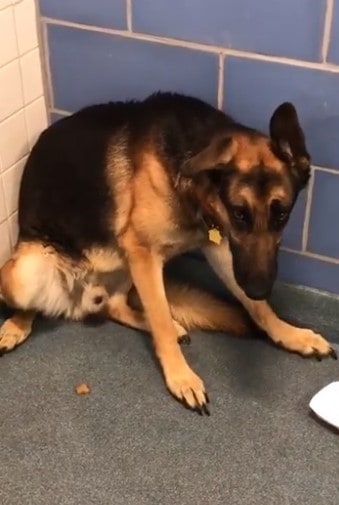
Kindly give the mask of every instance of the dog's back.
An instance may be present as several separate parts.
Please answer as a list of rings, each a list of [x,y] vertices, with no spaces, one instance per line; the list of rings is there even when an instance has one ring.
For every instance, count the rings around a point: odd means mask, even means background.
[[[106,175],[106,154],[109,143],[116,134],[115,142],[122,145],[126,144],[124,129],[135,106],[131,104],[107,104],[87,108],[50,126],[40,137],[32,151],[25,168],[21,184],[19,202],[19,235],[22,240],[41,239],[60,246],[70,254],[75,255],[90,246],[107,244],[110,240],[108,217],[112,197]]]

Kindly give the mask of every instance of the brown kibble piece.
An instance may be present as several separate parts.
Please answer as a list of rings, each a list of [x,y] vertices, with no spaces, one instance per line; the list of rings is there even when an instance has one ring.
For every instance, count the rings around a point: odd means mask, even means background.
[[[77,394],[80,395],[85,395],[90,393],[90,389],[88,385],[86,383],[82,383],[78,385],[77,385],[75,389]]]

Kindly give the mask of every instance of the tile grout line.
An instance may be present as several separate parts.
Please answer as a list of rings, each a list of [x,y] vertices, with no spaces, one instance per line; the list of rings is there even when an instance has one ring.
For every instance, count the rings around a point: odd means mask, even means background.
[[[325,15],[324,29],[323,40],[322,44],[321,51],[322,62],[326,63],[327,59],[330,42],[331,31],[332,23],[334,8],[334,0],[327,0],[326,10]]]
[[[25,111],[28,107],[36,102],[42,98],[44,98],[44,95],[42,94],[35,98],[33,100],[29,101],[21,107],[14,112],[13,112],[9,115],[1,119],[0,123],[3,123],[10,119],[16,115],[22,112],[26,113],[25,112]]]
[[[2,192],[4,199],[4,205],[6,213],[6,217],[2,222],[2,223],[8,220],[9,216],[8,208],[6,199],[5,188],[3,178],[3,173],[5,172],[1,172],[0,177],[0,183],[2,188]]]
[[[3,221],[8,223],[7,224],[8,226],[9,213],[7,200],[6,196],[4,183],[3,180],[3,176],[1,176],[2,185],[4,197],[4,204],[6,212],[6,219]]]
[[[311,176],[307,192],[307,197],[305,211],[303,226],[302,239],[302,252],[306,252],[307,248],[309,231],[309,227],[310,221],[311,211],[313,196],[313,192],[315,176],[315,170],[313,166],[312,169]]]
[[[1,67],[2,68],[16,60],[19,66],[20,80],[20,86],[22,97],[22,106],[14,113],[23,112],[24,116],[25,131],[26,135],[26,138],[28,141],[27,126],[24,109],[25,105],[24,100],[23,81],[22,76],[22,72],[20,62],[21,55],[19,53],[18,34],[16,20],[13,5],[6,7],[10,7],[11,11],[13,24],[15,28],[15,39],[17,52],[17,56],[12,60]],[[9,226],[9,216],[10,218],[8,207],[3,176],[6,172],[8,168],[3,171],[1,166],[0,173],[0,182],[4,203],[4,208],[6,216],[1,222],[0,224],[3,225],[6,223],[7,234],[11,248],[13,248]],[[8,118],[8,117],[1,119],[1,123],[5,122]],[[10,118],[13,114],[10,114]]]
[[[7,216],[7,217],[0,221],[0,225],[4,223],[4,222],[8,222],[10,218],[12,218],[17,212],[18,214],[18,209],[15,210]]]
[[[321,171],[333,174],[334,175],[339,175],[339,171],[338,169],[325,167],[319,166],[313,165],[314,170]]]
[[[43,17],[41,23],[42,44],[42,48],[44,64],[44,71],[45,75],[43,80],[46,81],[47,109],[53,107],[54,103],[54,96],[52,82],[50,63],[49,51],[48,32],[47,23],[43,21]]]
[[[130,32],[132,32],[133,28],[132,27],[132,0],[126,0],[126,12],[127,30]]]
[[[319,260],[325,263],[327,263],[339,265],[339,258],[336,258],[306,251],[302,251],[282,246],[281,249],[283,251],[299,255],[300,256],[306,257]]]
[[[13,241],[12,238],[12,232],[11,227],[10,220],[17,212],[18,214],[18,209],[16,209],[10,214],[8,216],[6,220],[7,224],[8,234],[10,243],[13,251],[16,245],[16,241]]]
[[[10,248],[10,254],[13,252],[13,248],[12,244],[11,235],[9,227],[9,221],[7,217],[6,219],[1,222],[0,221],[0,226],[6,225],[7,237],[9,242]]]
[[[31,53],[37,49],[39,48],[39,43],[38,45],[34,47],[29,49],[30,50],[25,51],[21,54],[19,54],[19,49],[17,56],[16,56],[9,61],[1,65],[0,64],[0,69],[2,69],[14,62],[14,61],[19,60],[25,56],[29,55]]]
[[[53,113],[65,116],[68,116],[72,114],[72,112],[62,109],[61,109],[54,107],[50,107],[50,113]]]
[[[24,86],[24,79],[21,62],[22,62],[22,57],[19,53],[19,48],[18,31],[17,20],[15,14],[14,7],[13,9],[13,13],[15,28],[15,34],[19,56],[18,57],[21,86],[23,104],[21,109],[16,112],[22,112],[23,114],[24,126],[28,151],[28,153],[30,149],[29,144],[29,131],[26,111],[26,107],[30,104],[26,104],[26,100]],[[3,175],[12,167],[27,155],[27,151],[26,153],[21,159],[16,161],[12,166],[2,171],[2,181],[3,179]],[[7,216],[9,217],[9,207],[7,201],[6,193],[4,193],[4,197]],[[13,248],[9,226],[9,221],[8,223],[8,230],[11,247]],[[2,189],[5,189],[4,184]],[[37,18],[35,18],[35,19],[37,23]],[[37,47],[33,49],[34,51]]]
[[[25,158],[28,158],[29,154],[29,150],[27,153],[22,156],[16,161],[9,166],[1,172],[1,176],[2,176],[15,167],[15,165],[16,165],[21,162],[24,161]],[[7,212],[8,214],[8,210],[6,207]]]
[[[10,220],[11,218],[17,211],[14,211],[9,217],[8,215],[7,224],[8,228],[9,238],[11,245],[13,251],[14,249],[16,244],[12,239],[12,233]]]
[[[339,65],[329,63],[305,61],[281,56],[271,56],[239,50],[227,48],[221,46],[192,42],[136,32],[131,32],[124,30],[112,29],[93,26],[45,17],[41,19],[47,24],[51,24],[66,27],[73,28],[110,35],[114,35],[149,42],[153,42],[166,45],[200,51],[217,55],[222,54],[225,56],[231,56],[240,57],[248,59],[275,63],[328,72],[339,73]]]
[[[220,53],[219,56],[218,80],[217,101],[217,106],[220,111],[223,107],[223,97],[224,77],[224,55]]]
[[[49,99],[49,86],[47,78],[47,63],[45,51],[44,36],[44,28],[43,24],[40,20],[40,7],[39,0],[35,0],[36,18],[36,24],[38,43],[39,52],[40,60],[40,64],[42,76],[43,92],[44,105],[47,117],[48,122],[48,115],[47,102]]]

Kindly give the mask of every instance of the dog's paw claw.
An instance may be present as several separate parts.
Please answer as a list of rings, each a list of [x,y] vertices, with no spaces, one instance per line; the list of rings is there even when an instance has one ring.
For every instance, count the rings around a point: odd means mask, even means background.
[[[330,353],[329,351],[329,356],[333,359],[337,360],[338,358],[337,353],[335,349],[331,348]]]
[[[181,369],[176,368],[174,373],[166,374],[166,383],[168,388],[174,397],[182,403],[186,407],[196,412],[200,415],[211,415],[207,405],[209,399],[205,391],[204,383],[188,366]]]
[[[190,338],[189,334],[186,334],[178,338],[178,340],[177,340],[180,345],[190,345],[191,343],[191,336]]]
[[[336,360],[336,353],[327,340],[318,334],[309,329],[291,327],[286,330],[286,334],[282,339],[280,335],[274,339],[277,344],[292,352],[296,352],[304,357],[313,357],[320,361],[324,358],[330,356]]]

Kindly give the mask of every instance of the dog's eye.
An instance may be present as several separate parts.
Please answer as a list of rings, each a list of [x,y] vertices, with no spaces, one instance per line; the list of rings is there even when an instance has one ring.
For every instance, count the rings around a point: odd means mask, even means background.
[[[288,213],[286,211],[282,211],[280,212],[279,212],[276,218],[278,222],[282,223],[283,222],[286,220]]]
[[[234,208],[236,209],[233,209],[233,214],[234,218],[238,221],[245,221],[246,217],[246,212],[242,209],[238,208]]]

